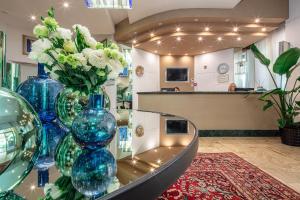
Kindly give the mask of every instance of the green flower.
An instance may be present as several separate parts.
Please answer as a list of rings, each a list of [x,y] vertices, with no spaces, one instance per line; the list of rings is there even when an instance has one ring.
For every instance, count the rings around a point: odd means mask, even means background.
[[[57,60],[58,58],[58,62],[62,64],[65,64],[67,61],[67,57],[65,55],[61,54],[59,54]]]
[[[74,57],[72,56],[74,55],[68,55],[66,59],[66,63],[70,65],[73,69],[76,69],[77,68],[79,64],[78,60]]]
[[[47,27],[48,27],[49,30],[55,31],[58,27],[58,22],[52,17],[46,17],[45,19],[44,17],[43,24]]]
[[[34,27],[34,28],[33,32],[35,36],[39,38],[43,38],[48,36],[49,32],[46,26],[40,25],[41,24],[37,25]]]
[[[103,49],[104,47],[104,45],[100,42],[98,42],[96,46],[96,49]]]
[[[111,58],[111,49],[107,48],[103,48],[105,49],[103,51],[106,57]]]
[[[101,70],[97,70],[96,74],[100,77],[104,77],[106,75],[105,71]]]
[[[112,42],[110,48],[113,49],[118,50],[119,48],[117,44],[113,43]]]
[[[76,47],[74,43],[75,42],[73,42],[69,40],[65,42],[64,41],[63,47],[66,52],[70,53],[74,53],[76,51]]]
[[[124,57],[123,56],[119,58],[119,60],[123,67],[127,65],[127,63]]]
[[[112,49],[110,55],[112,56],[109,58],[114,59],[115,59],[115,60],[119,58],[119,52],[118,51],[114,49],[113,51]]]

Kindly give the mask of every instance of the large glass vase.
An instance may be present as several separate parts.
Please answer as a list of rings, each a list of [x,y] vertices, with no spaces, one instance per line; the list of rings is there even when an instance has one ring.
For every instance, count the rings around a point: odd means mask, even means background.
[[[72,126],[71,131],[74,139],[76,143],[84,149],[88,149],[92,150],[101,148],[106,146],[110,143],[114,136],[116,132],[116,125],[117,125],[115,117],[108,111],[104,107],[104,95],[94,94],[89,97],[89,103],[88,107],[78,114],[74,120]]]
[[[20,85],[17,89],[17,93],[21,95],[31,104],[38,114],[42,122],[49,122],[53,121],[56,117],[55,104],[56,98],[59,92],[63,89],[63,85],[55,80],[51,79],[45,71],[43,64],[38,64],[38,75],[30,77],[29,79],[22,83]]]
[[[110,108],[110,100],[108,94],[99,87],[98,91],[94,91],[89,94],[84,93],[79,90],[75,89],[67,88],[61,91],[57,97],[56,104],[56,110],[59,119],[66,127],[71,128],[73,122],[76,116],[83,110],[88,107],[89,98],[91,95],[95,93],[104,95],[105,100],[104,105],[105,108],[109,110]]]
[[[41,123],[37,115],[34,110],[26,100],[18,94],[4,88],[0,88],[0,199],[10,198],[11,194],[9,191],[13,190],[29,173],[32,169],[36,160],[37,160],[39,153],[39,149],[41,142]]]

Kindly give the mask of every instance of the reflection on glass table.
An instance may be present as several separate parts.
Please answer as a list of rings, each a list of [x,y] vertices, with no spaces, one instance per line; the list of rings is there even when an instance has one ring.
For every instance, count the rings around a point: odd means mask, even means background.
[[[165,115],[160,113],[146,112],[131,110],[110,110],[117,122],[116,134],[113,140],[106,148],[90,152],[82,149],[75,143],[70,133],[65,136],[57,147],[55,158],[57,164],[49,168],[49,183],[43,187],[39,187],[36,169],[33,169],[29,176],[16,188],[14,192],[27,200],[47,199],[59,199],[55,197],[64,196],[60,199],[87,199],[83,194],[90,196],[94,195],[94,199],[105,199],[108,195],[113,197],[116,192],[128,187],[137,182],[143,182],[144,178],[154,174],[165,166],[171,164],[191,142],[195,136],[195,128],[192,123],[181,118],[170,115]],[[52,190],[46,199],[45,193],[50,187]],[[143,134],[137,133],[137,127],[139,127],[139,133],[142,129]],[[114,174],[117,175],[108,179],[106,178]],[[87,173],[92,168],[97,170]],[[57,187],[61,185],[64,189]],[[71,181],[70,176],[73,176]]]

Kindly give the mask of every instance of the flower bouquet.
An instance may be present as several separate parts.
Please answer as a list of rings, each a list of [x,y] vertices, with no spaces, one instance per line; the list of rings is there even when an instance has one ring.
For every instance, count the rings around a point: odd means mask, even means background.
[[[67,87],[87,94],[92,93],[95,91],[110,78],[115,78],[126,64],[125,59],[119,50],[118,46],[114,43],[110,42],[106,42],[102,43],[95,40],[87,28],[81,25],[77,24],[73,26],[73,33],[71,30],[60,27],[54,16],[54,9],[52,8],[48,10],[48,17],[41,17],[42,24],[35,26],[33,33],[39,39],[32,44],[32,50],[28,56],[33,60],[45,64],[47,70],[52,78],[57,80],[64,84]]]

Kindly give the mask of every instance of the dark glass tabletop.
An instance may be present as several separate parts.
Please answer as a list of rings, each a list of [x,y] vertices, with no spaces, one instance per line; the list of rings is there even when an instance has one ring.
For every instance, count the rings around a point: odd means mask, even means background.
[[[192,158],[183,161],[184,156],[188,149],[192,144],[196,137],[196,129],[192,122],[177,116],[159,113],[130,110],[114,110],[110,112],[115,116],[117,123],[117,131],[115,136],[111,143],[103,150],[91,153],[83,151],[78,147],[72,138],[71,133],[67,133],[61,138],[54,136],[47,141],[50,149],[51,147],[51,141],[55,141],[53,145],[56,149],[51,150],[54,153],[38,160],[34,168],[22,183],[15,188],[14,192],[21,197],[27,200],[48,199],[90,199],[81,194],[94,195],[94,199],[121,199],[122,193],[130,193],[130,189],[139,192],[138,185],[149,184],[153,177],[158,180],[156,176],[162,176],[164,172],[177,162],[185,162],[185,167]],[[108,167],[108,173],[112,172],[115,161],[117,171],[115,176],[109,179],[105,179],[104,176],[99,178],[99,174],[103,173],[103,169]],[[89,172],[88,168],[95,164],[99,172]],[[165,183],[160,187],[159,192],[171,183]],[[185,168],[180,169],[176,171],[181,173]],[[56,127],[48,127],[53,130]],[[76,167],[73,166],[76,159]],[[174,178],[178,178],[175,172]],[[72,186],[76,185],[76,189]]]

